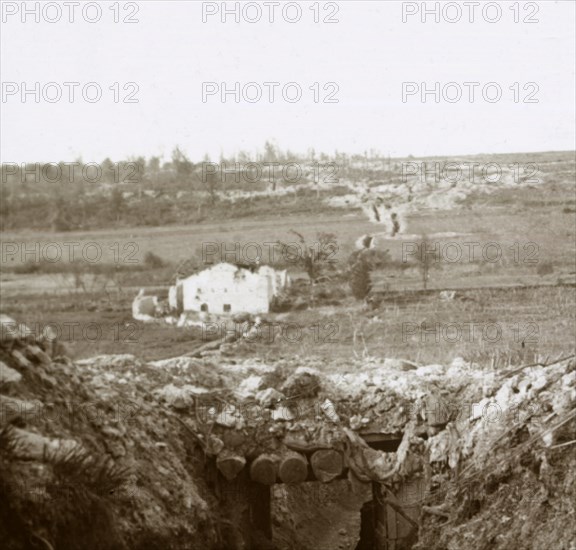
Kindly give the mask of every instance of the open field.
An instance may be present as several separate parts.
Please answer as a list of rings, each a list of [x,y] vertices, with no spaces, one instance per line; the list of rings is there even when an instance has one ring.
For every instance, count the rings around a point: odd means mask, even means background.
[[[58,233],[35,232],[1,233],[1,241],[27,244],[32,252],[34,243],[78,243],[79,247],[95,241],[102,247],[102,262],[141,262],[145,253],[151,251],[172,262],[185,259],[201,250],[202,243],[245,243],[254,242],[262,245],[281,239],[288,241],[295,239],[288,232],[294,228],[313,242],[318,232],[336,233],[341,253],[351,252],[354,241],[361,235],[367,233],[378,233],[378,229],[363,216],[343,211],[341,215],[324,215],[313,219],[303,216],[238,221],[217,224],[211,223],[186,226],[173,226],[154,228],[141,228]],[[520,239],[524,242],[533,241],[540,245],[541,253],[551,257],[557,256],[566,251],[566,247],[574,247],[573,223],[574,217],[574,193],[569,189],[565,189],[552,201],[533,205],[528,216],[521,203],[514,207],[504,204],[486,205],[475,203],[463,210],[423,212],[408,217],[407,236],[399,235],[400,239],[383,239],[382,246],[396,253],[401,238],[413,240],[421,235],[450,232],[477,239],[501,239],[511,243]],[[6,268],[34,257],[33,252],[25,256],[19,251],[14,257],[10,256],[3,262]],[[522,202],[530,191],[522,189],[518,198]],[[135,243],[135,249],[124,249],[128,243]],[[535,190],[533,195],[539,195],[543,190]],[[114,243],[120,243],[119,254]]]
[[[340,209],[340,215],[328,210],[314,218],[300,214],[278,217],[271,212],[258,217],[159,227],[116,228],[60,233],[25,231],[2,234],[2,311],[32,325],[78,323],[79,332],[61,338],[76,358],[101,353],[129,353],[155,359],[190,352],[209,339],[219,338],[214,332],[135,323],[131,317],[130,302],[140,287],[167,287],[173,280],[180,262],[194,257],[201,265],[203,246],[230,252],[211,259],[246,261],[243,251],[250,242],[262,249],[264,264],[272,261],[270,245],[278,241],[297,242],[290,230],[297,230],[312,246],[322,233],[334,234],[337,244],[333,267],[341,273],[337,283],[325,282],[318,289],[321,296],[309,310],[269,315],[272,331],[263,333],[261,338],[237,352],[263,358],[296,355],[403,357],[420,363],[449,361],[458,356],[485,364],[530,361],[574,350],[574,316],[576,260],[576,239],[574,185],[569,177],[575,170],[569,154],[562,154],[562,162],[550,158],[541,166],[545,181],[538,186],[507,187],[487,193],[473,192],[456,208],[445,210],[424,209],[408,214],[405,231],[391,239],[356,209]],[[390,264],[371,273],[376,300],[369,308],[352,298],[346,280],[347,261],[359,236],[366,234],[376,235],[376,249],[389,250]],[[35,270],[29,268],[39,256],[34,247],[50,243],[64,250],[64,243],[75,243],[77,251],[95,243],[103,254],[96,265],[104,267],[99,274],[91,273],[90,262],[79,279],[64,260]],[[423,237],[428,239],[427,247],[440,253],[430,265],[425,290],[422,269]],[[293,279],[307,278],[298,263],[286,263]],[[162,259],[163,266],[149,265],[144,261],[148,252]],[[282,326],[300,327],[301,335],[282,333]],[[96,323],[101,329],[101,335],[82,331]],[[456,295],[441,297],[441,290],[456,290]],[[500,336],[485,331],[501,330]]]
[[[376,234],[378,248],[389,249],[393,263],[406,263],[414,258],[412,243],[420,244],[423,235],[443,249],[449,243],[455,243],[464,253],[460,261],[452,262],[454,252],[449,250],[441,264],[443,281],[455,277],[454,287],[462,276],[466,277],[466,286],[475,285],[474,277],[470,280],[471,267],[477,276],[488,275],[490,283],[515,284],[534,284],[539,281],[535,271],[540,264],[552,264],[559,275],[574,272],[576,247],[574,228],[574,214],[566,204],[570,204],[569,190],[564,190],[552,204],[545,203],[532,207],[529,215],[520,207],[473,204],[468,208],[454,211],[423,212],[409,217],[406,233],[393,238],[379,235],[377,227],[360,215],[342,213],[340,217],[326,216],[313,220],[297,217],[278,220],[253,220],[245,223],[211,224],[182,227],[104,231],[89,233],[44,233],[2,234],[3,247],[12,242],[17,246],[16,253],[4,254],[2,282],[5,293],[24,284],[10,273],[17,266],[43,256],[33,247],[43,247],[54,242],[66,255],[65,243],[74,243],[78,251],[95,242],[102,253],[99,262],[113,264],[115,260],[121,267],[141,266],[146,253],[152,252],[171,265],[195,256],[201,260],[203,246],[221,249],[216,259],[246,261],[246,255],[252,258],[256,249],[250,243],[259,246],[265,259],[272,259],[271,248],[276,241],[297,242],[290,230],[294,229],[302,233],[309,243],[314,243],[319,233],[334,233],[339,247],[333,259],[340,263],[345,262],[359,236],[367,233]],[[61,283],[31,278],[28,285],[30,289],[53,291]],[[496,243],[501,251],[501,258],[493,262],[497,250],[486,251],[489,261],[481,254],[489,243]],[[159,283],[144,276],[133,284],[144,286]],[[467,252],[465,242],[478,243],[476,250]],[[276,249],[275,258],[280,258]]]
[[[449,233],[486,240],[491,238],[506,241],[536,242],[540,248],[540,258],[550,258],[574,250],[574,215],[576,211],[576,198],[574,192],[576,161],[572,152],[508,155],[479,155],[457,158],[426,158],[407,161],[417,166],[424,162],[441,167],[447,163],[462,162],[463,166],[496,164],[504,172],[500,183],[469,182],[469,176],[445,188],[446,181],[435,182],[418,176],[404,177],[399,163],[394,171],[382,167],[378,162],[316,195],[313,188],[261,197],[257,200],[237,201],[224,196],[212,207],[206,209],[205,219],[200,223],[177,223],[169,215],[153,224],[136,224],[126,227],[112,221],[87,230],[73,230],[62,232],[34,229],[39,221],[50,216],[49,194],[49,187],[38,185],[7,187],[3,193],[41,195],[40,203],[46,211],[37,215],[27,210],[28,223],[14,231],[8,223],[0,234],[1,242],[27,245],[29,250],[51,243],[77,243],[76,255],[86,244],[96,242],[100,247],[102,255],[97,261],[132,265],[142,263],[145,254],[151,251],[170,262],[176,262],[201,252],[203,243],[265,243],[294,240],[288,231],[295,229],[313,242],[319,232],[334,233],[338,239],[340,260],[352,251],[355,240],[364,233],[379,234],[378,225],[370,223],[357,205],[331,206],[330,199],[338,198],[345,186],[361,183],[368,188],[399,185],[407,181],[419,188],[422,195],[438,189],[441,197],[461,188],[465,192],[454,208],[431,207],[423,203],[414,211],[408,211],[405,231],[394,239],[381,238],[380,246],[391,250],[395,261],[399,256],[397,248],[402,239],[412,239],[423,234]],[[178,189],[169,187],[161,197],[146,197],[135,204],[134,209],[144,201],[152,212],[162,212],[164,200],[174,201],[174,207],[187,209],[194,211],[194,193],[187,188],[188,199],[178,199]],[[24,257],[21,246],[16,254],[3,254],[0,259],[4,270],[34,258],[34,252]],[[514,163],[537,168],[536,184],[526,184],[520,175],[510,168]],[[96,188],[91,195],[108,191]]]
[[[265,361],[297,355],[302,357],[319,356],[341,360],[363,357],[387,357],[408,359],[423,364],[449,362],[458,357],[483,367],[525,363],[572,353],[575,347],[576,305],[574,286],[550,286],[537,288],[481,289],[458,292],[452,300],[440,300],[436,291],[393,292],[382,295],[382,303],[373,309],[367,310],[349,297],[338,306],[322,306],[311,310],[267,315],[269,322],[252,342],[235,350],[234,355],[259,357]],[[189,353],[210,339],[224,339],[224,325],[209,323],[202,329],[197,327],[177,328],[162,324],[144,324],[131,319],[129,298],[117,304],[107,304],[104,298],[80,301],[72,297],[47,296],[43,299],[26,297],[7,301],[7,311],[40,335],[46,326],[57,327],[64,343],[75,359],[101,354],[130,353],[146,359],[159,359]]]

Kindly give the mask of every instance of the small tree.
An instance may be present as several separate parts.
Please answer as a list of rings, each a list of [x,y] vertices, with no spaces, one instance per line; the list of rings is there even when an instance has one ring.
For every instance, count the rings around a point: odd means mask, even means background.
[[[317,281],[321,278],[327,277],[327,273],[335,268],[336,260],[334,257],[338,250],[338,246],[336,236],[331,233],[318,233],[316,242],[311,244],[307,243],[303,235],[294,230],[289,231],[297,236],[299,240],[300,248],[299,252],[295,258],[290,244],[278,241],[281,248],[283,258],[288,258],[293,257],[293,263],[302,267],[308,275],[310,282],[310,295],[312,306],[314,305],[314,287]]]
[[[144,265],[148,268],[155,269],[165,267],[165,263],[163,259],[159,256],[151,251],[149,251],[145,254],[144,261]]]
[[[193,163],[191,162],[185,154],[179,147],[175,147],[172,153],[172,166],[174,169],[179,183],[187,183],[190,179],[192,175],[194,167]]]
[[[318,233],[316,242],[311,244],[306,242],[303,235],[294,230],[289,231],[298,237],[300,246],[299,252],[292,262],[299,265],[305,270],[311,282],[316,282],[321,276],[325,276],[327,271],[334,268],[336,261],[335,255],[338,250],[337,240],[335,235],[331,233]],[[283,258],[289,258],[295,255],[290,250],[292,245],[281,241],[277,241],[281,248]]]
[[[349,283],[353,296],[358,300],[364,300],[372,290],[371,274],[372,268],[371,264],[364,256],[360,255],[351,267],[350,272]]]
[[[136,172],[132,177],[136,179],[141,187],[148,178],[147,169],[147,165],[145,157],[140,156],[133,161]]]
[[[69,216],[69,214],[65,198],[61,194],[57,194],[52,200],[51,208],[52,212],[51,222],[53,231],[61,232],[64,231],[68,231],[72,228]]]
[[[108,157],[102,161],[101,166],[103,177],[103,181],[110,183],[119,183],[116,179],[116,173],[115,166],[112,160]]]
[[[210,172],[206,174],[205,182],[205,186],[207,193],[208,191],[210,205],[213,206],[215,205],[218,199],[218,178],[216,173]]]
[[[7,185],[2,185],[0,188],[0,230],[5,230],[9,225],[9,219],[11,214],[16,214],[16,209],[17,201],[12,200],[15,193],[9,189]]]
[[[126,203],[123,194],[122,190],[118,187],[114,187],[111,192],[110,199],[110,212],[117,224],[120,220],[126,208]]]
[[[433,249],[429,248],[431,243],[426,234],[423,234],[421,240],[419,253],[417,255],[418,268],[420,272],[424,290],[427,290],[431,268],[437,268],[440,257],[439,252],[434,245]]]
[[[348,259],[349,271],[349,277],[348,281],[354,297],[359,300],[365,300],[372,290],[372,274],[374,270],[386,268],[390,261],[390,255],[388,250],[379,249],[374,247],[374,240],[372,235],[366,235],[357,242],[358,249],[353,252]]]
[[[269,163],[274,163],[278,161],[279,153],[277,149],[273,143],[267,140],[264,146],[264,150],[263,161]],[[272,191],[276,191],[276,178],[274,174],[274,169],[273,165],[270,169],[272,173]]]

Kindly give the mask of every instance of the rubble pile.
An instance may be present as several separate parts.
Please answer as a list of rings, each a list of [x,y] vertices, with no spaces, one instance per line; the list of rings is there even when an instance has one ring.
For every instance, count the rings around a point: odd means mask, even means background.
[[[422,510],[421,538],[427,542],[422,548],[434,548],[434,538],[426,539],[426,529],[447,521],[447,502],[442,499],[449,487],[460,492],[467,477],[484,480],[484,468],[526,468],[517,463],[521,456],[508,451],[517,445],[528,454],[569,453],[570,430],[574,428],[574,405],[576,401],[575,362],[572,357],[548,366],[536,365],[513,371],[486,371],[457,359],[450,365],[418,366],[406,361],[388,359],[369,362],[340,362],[294,357],[269,365],[253,359],[227,363],[223,357],[198,359],[183,357],[150,363],[147,368],[156,369],[173,380],[150,390],[160,402],[180,412],[185,423],[196,433],[207,454],[214,456],[221,473],[231,481],[245,469],[253,480],[262,484],[293,483],[315,480],[324,483],[345,478],[362,493],[374,481],[396,493],[406,481],[422,480],[423,491],[419,498]],[[379,450],[373,442],[389,441],[394,448]],[[454,514],[462,506],[456,497]],[[498,456],[497,449],[505,449],[504,457]],[[465,519],[462,533],[468,528]]]
[[[11,497],[0,513],[0,536],[15,542],[9,548],[26,548],[24,538],[34,536],[46,541],[47,547],[148,548],[153,543],[168,548],[250,548],[249,534],[243,533],[230,543],[223,526],[236,522],[222,503],[210,469],[226,484],[242,478],[258,485],[346,482],[356,494],[368,494],[375,484],[394,494],[416,479],[420,484],[419,548],[570,548],[569,533],[552,538],[552,531],[576,519],[566,497],[574,498],[574,436],[576,392],[576,362],[572,356],[549,365],[534,365],[507,371],[484,371],[459,359],[448,365],[419,365],[396,359],[347,360],[289,357],[268,365],[257,359],[234,360],[226,356],[179,357],[147,363],[129,354],[99,356],[75,362],[51,352],[59,348],[46,338],[31,337],[24,326],[4,317],[0,353],[0,482]],[[95,516],[102,522],[94,521],[94,541],[79,545],[67,514]],[[59,501],[58,489],[70,487],[84,495],[81,507],[69,498]],[[513,540],[527,541],[534,536],[543,544],[515,546]],[[524,502],[527,485],[535,489],[529,501]],[[522,507],[521,514],[499,501]],[[89,474],[66,478],[69,471]]]
[[[423,519],[416,548],[472,548],[516,548],[520,549],[557,548],[568,550],[576,549],[576,532],[569,527],[576,522],[576,457],[574,453],[576,438],[576,360],[572,357],[547,366],[535,365],[516,369],[506,374],[494,390],[477,404],[469,418],[452,418],[443,431],[428,440],[430,472],[428,491],[423,501]]]

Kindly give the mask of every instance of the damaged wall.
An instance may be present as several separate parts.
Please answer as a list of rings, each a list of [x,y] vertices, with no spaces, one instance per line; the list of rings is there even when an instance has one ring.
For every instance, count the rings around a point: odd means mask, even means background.
[[[255,314],[268,312],[273,299],[288,283],[288,277],[286,271],[277,271],[268,266],[261,266],[257,272],[252,272],[227,263],[222,263],[179,281],[170,291],[170,305],[172,309],[195,312],[204,312],[212,314],[231,314],[242,312]]]

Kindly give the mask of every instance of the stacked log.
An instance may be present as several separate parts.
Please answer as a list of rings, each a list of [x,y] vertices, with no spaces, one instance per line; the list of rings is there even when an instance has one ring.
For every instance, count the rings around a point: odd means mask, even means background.
[[[253,461],[250,467],[250,476],[253,481],[266,485],[273,485],[276,481],[278,469],[278,464],[279,460],[277,456],[269,454],[262,454]]]
[[[218,469],[227,480],[232,480],[236,478],[239,473],[244,467],[246,463],[246,459],[242,456],[235,454],[228,450],[223,450],[218,456],[216,460],[216,465]]]
[[[309,463],[304,455],[295,451],[287,450],[280,456],[269,454],[262,454],[255,459],[250,466],[250,478],[255,482],[266,485],[272,485],[277,482],[291,484],[305,482],[309,477]],[[315,478],[321,482],[326,483],[341,476],[344,471],[344,460],[341,453],[333,449],[322,449],[314,452],[310,458],[310,465]]]
[[[280,463],[278,472],[280,480],[285,483],[300,483],[306,481],[308,474],[308,463],[305,456],[293,451],[288,451],[282,458]]]

